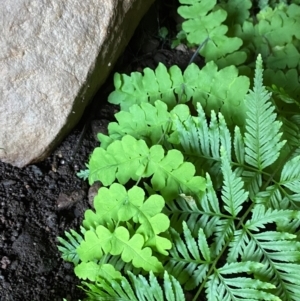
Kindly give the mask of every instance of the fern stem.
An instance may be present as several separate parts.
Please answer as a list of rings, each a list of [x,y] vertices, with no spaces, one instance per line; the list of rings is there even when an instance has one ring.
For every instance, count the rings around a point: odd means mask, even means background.
[[[209,37],[208,37],[201,43],[200,43],[196,51],[195,51],[188,64],[190,65],[194,60],[195,58],[199,53],[203,46],[205,46],[205,45],[209,39]]]

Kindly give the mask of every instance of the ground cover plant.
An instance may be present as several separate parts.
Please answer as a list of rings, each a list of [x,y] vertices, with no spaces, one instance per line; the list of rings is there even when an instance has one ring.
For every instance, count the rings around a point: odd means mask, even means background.
[[[299,300],[300,292],[299,264],[300,256],[299,228],[300,224],[299,200],[300,194],[299,115],[299,43],[300,7],[296,1],[228,1],[182,0],[178,12],[185,20],[175,42],[186,40],[191,47],[195,46],[206,63],[202,69],[191,63],[183,73],[176,65],[168,69],[162,63],[154,70],[147,68],[141,73],[135,72],[130,75],[115,74],[115,91],[109,95],[109,102],[120,105],[121,111],[115,115],[117,121],[109,123],[107,135],[99,134],[100,146],[93,151],[85,171],[78,173],[82,177],[88,179],[90,184],[100,180],[102,186],[94,200],[94,209],[86,211],[81,231],[70,230],[64,238],[59,238],[63,258],[74,263],[76,275],[82,280],[82,288],[87,292],[87,300],[186,300],[188,290],[193,294],[192,300],[198,300],[200,295],[209,300]]]

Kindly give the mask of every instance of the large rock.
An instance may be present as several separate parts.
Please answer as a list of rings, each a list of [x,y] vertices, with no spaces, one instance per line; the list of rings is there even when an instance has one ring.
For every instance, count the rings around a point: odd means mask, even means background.
[[[150,6],[154,0],[63,0],[0,0],[0,7],[0,111],[0,160],[21,167],[45,158],[79,120],[85,107],[95,93],[104,82],[118,57],[123,51],[141,18]]]

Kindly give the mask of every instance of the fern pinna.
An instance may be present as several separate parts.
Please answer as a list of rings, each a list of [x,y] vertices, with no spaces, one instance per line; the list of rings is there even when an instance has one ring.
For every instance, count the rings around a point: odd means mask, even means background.
[[[246,117],[241,127],[227,126],[227,120],[233,117],[225,111],[211,112],[208,119],[200,101],[193,97],[198,116],[192,116],[186,104],[173,104],[168,108],[161,100],[153,101],[146,90],[143,100],[148,102],[136,103],[115,115],[118,122],[110,124],[108,136],[99,135],[101,146],[95,149],[89,161],[87,174],[90,184],[100,180],[103,186],[94,200],[94,209],[86,211],[81,234],[72,231],[66,235],[69,241],[60,239],[60,248],[65,259],[75,263],[75,274],[83,280],[82,284],[89,300],[185,300],[185,292],[192,291],[194,301],[205,295],[207,300],[299,300],[300,292],[299,262],[300,256],[299,225],[300,165],[298,133],[290,129],[288,120],[277,117],[271,95],[263,85],[262,58],[257,57],[253,89],[244,95],[244,101],[238,103]],[[125,93],[120,84],[118,94]],[[174,84],[174,99],[178,99]],[[214,86],[209,95],[214,96]],[[184,93],[191,96],[186,88]],[[128,124],[128,115],[132,122]]]

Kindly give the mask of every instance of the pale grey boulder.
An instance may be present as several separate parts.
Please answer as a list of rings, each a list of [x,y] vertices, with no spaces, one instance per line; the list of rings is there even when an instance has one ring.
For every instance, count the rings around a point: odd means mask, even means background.
[[[46,157],[61,140],[65,137],[78,121],[91,98],[103,83],[112,69],[115,62],[126,46],[141,18],[155,0],[86,0],[82,1],[70,0],[1,0],[0,5],[0,154],[1,161],[20,167],[41,160]]]

